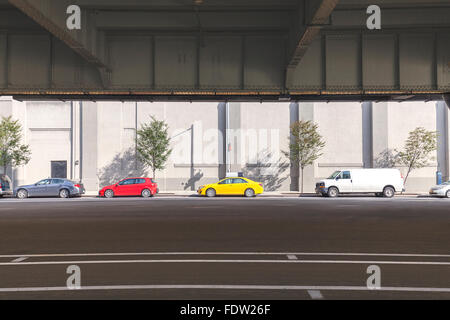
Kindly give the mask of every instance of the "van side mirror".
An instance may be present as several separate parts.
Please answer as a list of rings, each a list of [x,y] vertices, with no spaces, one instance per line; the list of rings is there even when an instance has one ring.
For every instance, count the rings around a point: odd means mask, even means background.
[[[338,177],[337,175],[336,180],[340,180],[341,179],[339,175]]]

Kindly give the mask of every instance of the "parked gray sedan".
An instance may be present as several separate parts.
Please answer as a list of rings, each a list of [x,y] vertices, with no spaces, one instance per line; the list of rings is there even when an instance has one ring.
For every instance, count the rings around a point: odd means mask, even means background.
[[[450,198],[450,181],[440,184],[435,186],[430,189],[429,194],[432,196],[436,196]]]
[[[14,196],[18,198],[23,199],[30,197],[54,197],[67,198],[71,197],[80,196],[85,193],[84,186],[80,183],[76,183],[67,179],[55,178],[50,179],[45,179],[31,185],[20,186],[14,189]]]

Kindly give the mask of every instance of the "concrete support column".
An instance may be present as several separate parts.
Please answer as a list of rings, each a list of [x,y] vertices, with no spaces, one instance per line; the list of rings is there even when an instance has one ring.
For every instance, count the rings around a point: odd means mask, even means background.
[[[373,168],[373,107],[372,102],[364,102],[361,107],[362,107],[362,126],[363,158],[363,164],[364,168]]]
[[[14,100],[12,102],[12,116],[14,120],[18,120],[22,127],[22,137],[21,144],[28,144],[28,138],[27,115],[27,107],[26,102],[22,102]],[[22,166],[11,169],[10,176],[13,182],[13,186],[21,185],[25,183],[26,173],[26,166]]]
[[[7,117],[12,116],[13,120],[18,120],[22,127],[22,139],[21,144],[28,144],[27,131],[26,102],[22,102],[14,100],[11,96],[6,96],[4,97],[0,97],[0,122],[3,117]],[[25,167],[18,167],[13,169],[11,168],[7,168],[6,174],[10,177],[14,186],[22,184],[25,178]],[[4,173],[3,171],[3,167],[0,167],[0,173]]]
[[[300,174],[298,165],[292,162],[290,164],[290,191],[298,191],[300,190],[299,183],[299,176]],[[290,118],[290,127],[294,122],[299,121],[299,104],[296,102],[289,104]],[[293,138],[291,134],[291,143],[293,139]]]
[[[227,139],[226,133],[227,125],[227,103],[219,103],[217,107],[218,111],[218,178],[221,179],[225,177],[227,169],[226,167]]]
[[[81,159],[80,164],[81,179],[87,191],[94,191],[98,190],[99,184],[98,185],[97,166],[97,150],[98,145],[97,140],[97,132],[98,128],[97,123],[97,115],[98,111],[96,102],[82,102],[80,108],[81,108],[80,113],[81,118],[80,132],[81,141],[80,146]]]
[[[441,101],[436,103],[436,129],[438,133],[438,146],[437,155],[438,171],[442,171],[443,180],[446,181],[450,180],[449,175],[450,164],[449,143],[450,135],[449,128],[449,110],[446,105],[445,101]]]
[[[445,94],[443,97],[445,101],[448,108],[450,108],[450,94]]]
[[[242,145],[246,141],[242,141],[241,126],[241,103],[227,103],[226,110],[226,172],[236,172],[241,171],[244,164],[241,163],[242,151]]]
[[[0,97],[0,121],[1,121],[3,117],[7,117],[12,116],[13,112],[13,101],[12,97],[4,96],[6,97]],[[13,173],[8,168],[6,173],[13,181],[11,174]],[[0,174],[5,174],[3,167],[4,166],[0,166]]]
[[[303,179],[304,185],[304,192],[306,193],[315,192],[315,165],[310,165],[304,169],[304,175]],[[315,103],[299,103],[299,120],[306,121],[314,121],[314,111]],[[301,187],[299,183],[299,191]]]
[[[80,132],[81,127],[80,114],[80,104],[82,103],[76,102],[72,102],[71,105],[71,157],[72,161],[71,168],[71,179],[77,181],[81,179],[81,172],[80,168],[81,162],[80,146],[81,140],[80,142],[81,136]]]
[[[380,165],[386,161],[386,157],[389,153],[389,134],[388,111],[388,102],[382,102],[378,103],[372,103],[371,114],[372,112],[372,156],[373,166],[376,167],[384,166],[385,165]]]

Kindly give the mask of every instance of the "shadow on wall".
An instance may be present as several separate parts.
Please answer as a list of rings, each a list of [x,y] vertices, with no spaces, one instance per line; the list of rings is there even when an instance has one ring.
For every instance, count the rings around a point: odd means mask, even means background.
[[[110,163],[104,167],[99,170],[98,175],[100,187],[101,189],[105,186],[113,184],[125,178],[132,177],[144,177],[148,175],[147,171],[144,166],[137,161],[136,152],[134,148],[130,148],[125,151],[116,155]]]
[[[374,159],[374,168],[393,168],[395,167],[397,162],[398,162],[398,152],[394,149],[385,149],[379,154],[377,158]]]
[[[244,177],[248,178],[257,182],[260,182],[263,186],[265,191],[276,191],[282,187],[284,181],[285,181],[290,177],[287,175],[283,175],[287,169],[289,169],[290,165],[280,157],[275,163],[272,158],[272,153],[268,151],[265,151],[258,154],[258,160],[256,164],[247,164],[243,169]]]
[[[184,190],[186,190],[190,189],[191,191],[195,191],[195,184],[204,176],[203,172],[199,171],[195,172],[190,178],[184,185]]]

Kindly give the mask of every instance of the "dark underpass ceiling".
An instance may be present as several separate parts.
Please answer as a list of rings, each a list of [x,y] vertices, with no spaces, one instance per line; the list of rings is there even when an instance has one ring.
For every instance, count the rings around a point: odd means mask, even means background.
[[[19,99],[60,99],[205,100],[386,100],[437,99],[450,92],[450,0],[222,0],[70,0],[0,0],[0,95],[12,95]],[[81,7],[81,29],[69,30],[66,22],[72,15],[67,13],[67,7],[74,4]],[[366,12],[369,6],[375,4],[380,7],[381,29],[368,29],[367,20],[373,15]]]

